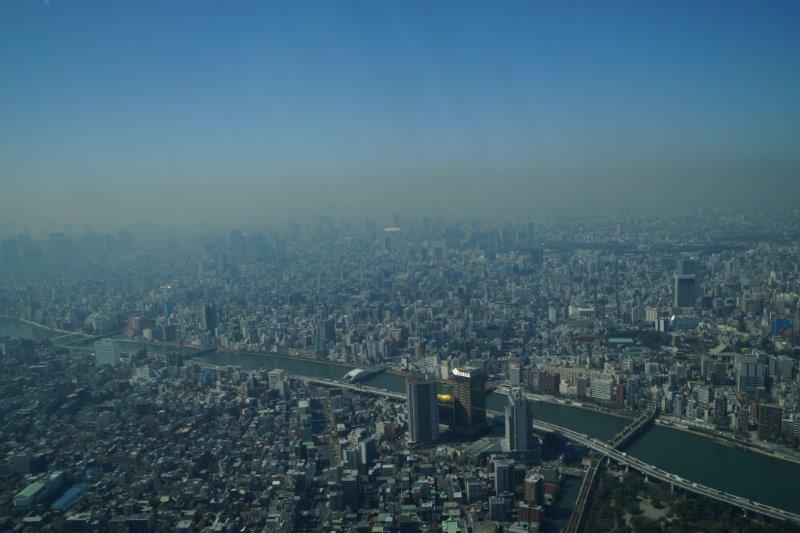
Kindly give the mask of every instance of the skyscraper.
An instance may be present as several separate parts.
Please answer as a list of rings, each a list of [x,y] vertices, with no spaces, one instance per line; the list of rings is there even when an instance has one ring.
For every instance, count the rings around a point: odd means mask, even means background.
[[[505,438],[508,451],[527,451],[529,447],[530,419],[528,412],[528,406],[526,398],[521,389],[516,388],[511,390],[508,398],[508,402],[505,408]]]
[[[782,426],[782,410],[780,406],[776,404],[764,404],[758,406],[758,434],[761,439],[776,440],[780,437]]]
[[[409,418],[409,428],[408,435],[411,442],[423,445],[430,445],[438,440],[438,406],[436,396],[436,382],[431,376],[409,375],[406,379],[407,405]]]
[[[508,501],[506,499],[497,497],[489,497],[489,514],[490,520],[497,521],[506,521],[508,517],[509,505]]]
[[[358,472],[357,470],[350,469],[342,471],[342,476],[340,481],[340,485],[342,493],[342,502],[345,507],[349,506],[351,510],[358,509],[361,499],[361,487]]]
[[[494,474],[495,490],[497,495],[505,493],[509,493],[514,491],[514,461],[506,459],[498,459],[500,458],[494,460]]]
[[[468,503],[473,503],[483,501],[486,499],[487,494],[485,482],[481,479],[475,478],[470,478],[465,481],[467,499]]]
[[[758,357],[753,354],[748,356],[737,356],[736,368],[735,366],[737,389],[739,392],[752,393],[766,386],[766,375],[767,365],[760,361]]]
[[[697,273],[697,264],[695,260],[689,257],[680,257],[677,261],[677,275],[692,275]]]
[[[203,306],[202,311],[202,326],[204,330],[214,335],[216,331],[217,323],[217,315],[215,306],[212,304],[208,304]]]
[[[358,447],[360,455],[360,461],[362,465],[368,465],[372,462],[375,457],[377,453],[377,443],[374,436],[370,436],[360,442]]]
[[[727,408],[727,399],[723,394],[719,394],[715,397],[714,404],[714,423],[717,427],[726,428],[729,426]]]
[[[327,317],[329,318],[319,320],[317,324],[317,333],[319,342],[323,343],[334,341],[336,334],[335,330],[336,322],[333,317]]]
[[[675,295],[674,306],[680,308],[690,308],[695,306],[695,302],[697,298],[697,280],[695,274],[675,274],[674,291]]]
[[[454,420],[453,429],[457,432],[470,435],[480,432],[485,428],[485,400],[486,394],[485,390],[486,374],[479,368],[467,367],[465,368],[454,368],[452,373],[454,404]]]

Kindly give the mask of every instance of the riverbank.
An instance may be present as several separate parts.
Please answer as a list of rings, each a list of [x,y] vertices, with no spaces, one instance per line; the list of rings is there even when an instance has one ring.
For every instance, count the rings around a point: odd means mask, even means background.
[[[61,329],[52,328],[49,326],[23,318],[7,315],[0,315],[0,321],[9,322],[15,322],[19,324],[23,324],[51,333],[57,333],[65,335],[70,335],[77,334],[77,331],[68,331]]]
[[[800,464],[757,450],[750,451],[713,438],[707,434],[659,424],[651,428],[632,444],[627,453],[662,469],[714,488],[794,512],[800,512],[800,501],[796,498],[794,487],[800,475]],[[531,401],[531,414],[536,419],[558,425],[603,440],[609,439],[626,425],[626,417],[566,399],[537,395]],[[248,370],[282,368],[293,374],[339,380],[350,366],[343,363],[259,352],[211,352],[191,359],[221,366],[242,366]],[[0,334],[37,339],[27,335],[42,334],[44,330],[15,320],[5,323],[0,320]],[[402,377],[386,372],[369,378],[365,385],[401,392],[406,389]],[[501,413],[507,402],[507,396],[494,393],[486,396],[487,409]],[[166,351],[169,347],[132,339],[125,341]]]
[[[764,456],[786,461],[800,465],[800,457],[770,450],[751,443],[744,442],[717,434],[709,433],[690,426],[684,423],[680,423],[673,421],[656,418],[655,423],[660,426],[681,431],[698,436],[706,438],[722,445],[741,450],[760,454]]]
[[[350,370],[358,367],[347,363],[307,357],[297,356],[279,353],[271,352],[243,351],[239,350],[229,350],[221,348],[216,348],[215,352],[226,354],[248,356],[262,356],[279,358],[283,359],[314,363],[335,366]]]
[[[601,414],[615,417],[626,420],[635,420],[634,416],[603,408],[603,407],[567,399],[561,400],[557,397],[542,395],[534,395],[536,401],[554,403]]]
[[[534,393],[526,391],[525,395],[528,400],[556,405],[559,405],[610,416],[625,420],[632,420],[636,417],[607,409],[602,407],[573,400],[572,399]],[[508,395],[508,387],[504,386],[500,386],[495,390],[499,394]]]
[[[10,322],[20,323],[37,328],[44,331],[65,335],[78,335],[87,336],[80,332],[71,331],[55,328],[23,318],[6,315],[0,315],[0,320]]]
[[[600,414],[607,415],[626,420],[634,420],[633,416],[624,414],[598,406],[577,401],[571,399],[533,393],[525,393],[529,400],[540,402],[570,407]],[[222,354],[245,356],[254,356],[269,357],[341,367],[343,369],[350,370],[356,368],[364,368],[349,363],[304,357],[272,352],[265,352],[234,350],[230,350],[219,348],[215,351]],[[385,372],[404,379],[404,374],[390,367]],[[502,386],[495,390],[499,394],[507,395],[507,388]]]
[[[800,473],[800,465],[761,453],[754,453],[718,442],[707,435],[671,430],[678,429],[659,425],[651,428],[633,442],[627,453],[659,468],[716,489],[794,512],[799,512],[798,501],[792,497],[792,489]],[[558,425],[606,441],[626,426],[629,419],[619,416],[613,416],[600,410],[583,409],[564,399],[554,401],[553,397],[531,398],[530,413],[534,419]],[[196,359],[223,366],[236,365],[249,369],[283,368],[292,374],[331,379],[341,379],[343,369],[334,365],[325,365],[305,358],[253,357],[251,353],[238,355],[218,352],[201,356]],[[366,385],[402,393],[405,387],[401,377],[387,373],[368,378]],[[508,398],[498,391],[486,396],[486,409],[501,416]]]

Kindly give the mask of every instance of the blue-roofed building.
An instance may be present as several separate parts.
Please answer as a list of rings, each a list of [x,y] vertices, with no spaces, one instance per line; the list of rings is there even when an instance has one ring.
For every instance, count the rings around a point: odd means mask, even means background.
[[[773,321],[772,335],[776,337],[781,335],[785,330],[792,330],[793,324],[791,320],[787,319],[777,319]]]
[[[78,497],[86,490],[87,486],[84,484],[75,484],[65,491],[51,506],[52,511],[61,512],[67,509],[74,501]]]

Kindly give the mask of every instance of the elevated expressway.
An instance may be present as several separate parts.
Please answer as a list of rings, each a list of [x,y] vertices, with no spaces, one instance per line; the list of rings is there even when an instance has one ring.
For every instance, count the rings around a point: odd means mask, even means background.
[[[800,515],[779,509],[718,490],[684,479],[679,476],[667,472],[618,450],[608,443],[551,423],[535,420],[533,424],[535,429],[561,434],[566,438],[583,445],[619,464],[636,470],[643,474],[647,480],[655,479],[686,491],[702,495],[742,509],[747,512],[754,512],[778,520],[800,525]]]
[[[653,465],[648,464],[616,448],[627,441],[628,437],[636,433],[654,418],[654,413],[648,412],[635,421],[609,442],[603,441],[558,425],[538,420],[533,420],[534,429],[559,434],[596,452],[621,465],[638,471],[643,474],[648,481],[654,479],[685,491],[702,495],[739,508],[746,512],[757,513],[778,520],[800,525],[800,515],[743,498],[684,479],[674,474],[666,472]],[[351,384],[335,380],[302,376],[292,376],[293,378],[322,385],[347,389],[357,392],[382,396],[398,400],[405,400],[405,394],[368,386],[359,383]]]

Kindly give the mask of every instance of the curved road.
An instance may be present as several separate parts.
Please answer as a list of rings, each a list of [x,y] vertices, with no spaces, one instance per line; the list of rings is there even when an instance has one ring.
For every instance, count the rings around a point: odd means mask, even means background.
[[[666,472],[656,467],[616,449],[607,442],[589,436],[554,424],[538,420],[533,420],[533,427],[549,432],[556,432],[573,441],[581,444],[592,450],[605,456],[619,464],[627,466],[640,472],[649,478],[654,478],[684,490],[702,495],[748,511],[764,515],[777,520],[790,522],[800,526],[800,515],[753,501],[702,485],[682,478],[674,474]],[[357,384],[351,384],[329,379],[292,376],[297,379],[329,386],[344,388],[359,392],[384,396],[400,400],[405,400],[405,394]]]
[[[625,453],[617,450],[605,442],[551,423],[535,420],[533,422],[534,427],[550,432],[557,432],[571,440],[579,443],[621,464],[637,470],[649,478],[655,478],[687,491],[699,494],[740,508],[746,511],[750,511],[783,521],[787,521],[800,525],[800,515],[769,506],[686,480],[674,474],[669,473]]]

